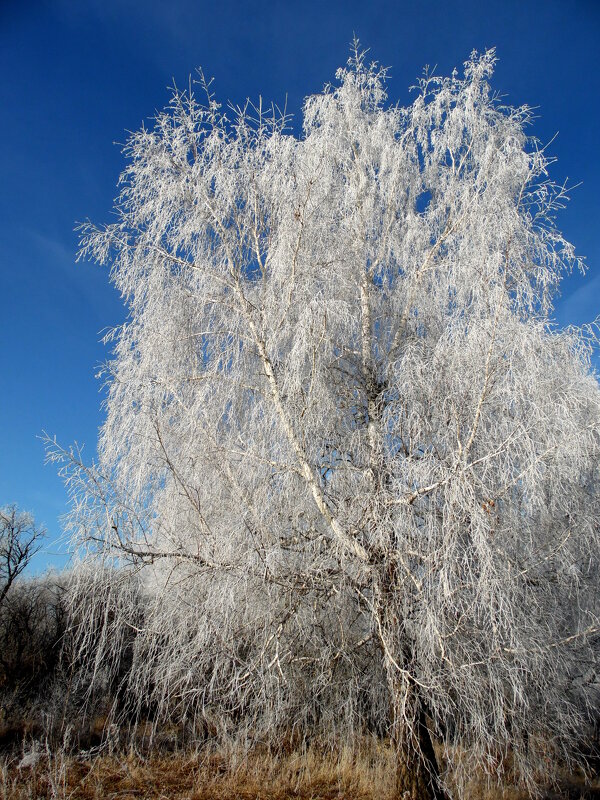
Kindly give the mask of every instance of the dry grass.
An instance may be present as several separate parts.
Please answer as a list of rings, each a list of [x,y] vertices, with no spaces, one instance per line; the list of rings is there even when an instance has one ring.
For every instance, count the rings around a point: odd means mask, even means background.
[[[295,752],[275,758],[259,750],[246,759],[233,752],[216,754],[178,753],[141,758],[132,754],[70,757],[45,751],[33,752],[29,760],[14,758],[0,760],[0,800],[127,800],[293,800],[392,800],[394,796],[394,756],[391,748],[380,742],[368,740],[359,753],[343,749],[336,753],[324,752],[314,745],[304,752]],[[469,788],[467,800],[524,800],[526,795],[510,786],[501,791],[475,778]],[[581,778],[570,776],[565,782],[563,797],[575,798],[600,796],[600,787],[585,786]]]
[[[316,746],[303,753],[294,753],[275,759],[264,753],[256,753],[244,760],[233,753],[206,756],[179,753],[142,759],[138,756],[103,755],[92,759],[70,758],[41,753],[34,764],[19,768],[19,759],[5,760],[0,769],[0,798],[6,800],[31,800],[40,798],[90,800],[117,798],[124,800],[143,798],[178,800],[311,800],[330,800],[345,798],[356,800],[385,800],[393,797],[393,757],[389,748],[375,744],[358,755],[343,750],[339,753],[320,753]]]

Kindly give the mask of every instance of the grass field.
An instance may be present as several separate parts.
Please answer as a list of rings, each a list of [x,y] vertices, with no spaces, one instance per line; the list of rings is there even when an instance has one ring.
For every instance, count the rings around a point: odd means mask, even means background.
[[[372,741],[358,754],[343,750],[335,754],[322,752],[316,747],[274,758],[265,753],[255,753],[248,758],[238,757],[234,752],[226,754],[176,753],[142,757],[132,754],[66,756],[61,752],[56,754],[40,749],[0,759],[0,799],[5,800],[131,800],[142,798],[157,800],[314,800],[391,800],[394,796],[394,756],[390,746]],[[543,798],[600,798],[600,781],[585,783],[582,776],[565,776],[561,786],[541,792]],[[525,800],[526,793],[511,786],[501,788],[474,778],[467,790],[466,800]]]

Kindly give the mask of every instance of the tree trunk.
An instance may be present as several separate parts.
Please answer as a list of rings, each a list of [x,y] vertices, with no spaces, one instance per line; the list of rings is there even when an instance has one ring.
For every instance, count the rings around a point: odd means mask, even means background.
[[[424,712],[420,711],[419,717],[415,722],[415,730],[408,736],[404,736],[396,744],[398,761],[397,766],[397,795],[400,800],[445,800],[446,796],[440,785],[438,765],[429,730],[426,724]]]
[[[446,800],[446,796],[440,784],[440,774],[430,732],[427,726],[423,701],[414,683],[409,683],[405,680],[400,687],[396,686],[392,702],[393,708],[393,742],[397,752],[397,800]]]
[[[397,754],[397,787],[396,792],[398,800],[446,800],[446,796],[440,784],[440,775],[437,761],[426,719],[426,706],[419,686],[412,676],[410,670],[411,659],[407,643],[395,643],[395,634],[400,628],[394,609],[393,595],[397,590],[395,566],[391,563],[383,580],[375,586],[377,601],[377,625],[390,698],[391,723],[391,738]]]

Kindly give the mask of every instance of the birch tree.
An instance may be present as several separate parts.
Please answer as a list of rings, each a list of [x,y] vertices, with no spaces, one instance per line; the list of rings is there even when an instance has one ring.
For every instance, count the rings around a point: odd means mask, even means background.
[[[532,111],[503,105],[489,87],[495,53],[475,54],[447,79],[425,74],[409,107],[392,106],[386,98],[386,71],[356,50],[334,84],[304,101],[302,134],[294,135],[285,116],[258,103],[224,111],[203,78],[187,92],[174,90],[169,108],[129,139],[114,223],[104,227],[83,225],[81,255],[107,264],[128,308],[128,320],[113,333],[106,410],[95,467],[56,447],[51,457],[62,460],[73,499],[71,523],[83,570],[104,575],[116,612],[102,618],[106,637],[91,655],[108,665],[124,626],[137,630],[127,695],[162,718],[193,719],[207,731],[275,742],[285,731],[354,742],[366,730],[389,736],[398,750],[398,791],[413,798],[441,797],[445,784],[431,742],[437,738],[458,784],[474,765],[499,775],[509,753],[515,771],[531,788],[548,754],[571,755],[581,733],[583,702],[573,703],[568,678],[597,628],[599,387],[591,365],[594,330],[559,330],[552,322],[552,304],[563,273],[581,265],[553,221],[566,190],[548,177],[549,156],[527,131]],[[140,579],[148,598],[142,621],[126,598]]]

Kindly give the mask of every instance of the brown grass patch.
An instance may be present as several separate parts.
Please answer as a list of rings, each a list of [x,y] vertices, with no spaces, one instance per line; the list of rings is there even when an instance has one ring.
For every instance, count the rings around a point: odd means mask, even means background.
[[[336,752],[325,751],[314,745],[302,752],[297,751],[276,758],[265,751],[254,751],[248,758],[234,751],[227,753],[175,753],[144,758],[132,754],[67,757],[60,753],[41,752],[30,759],[31,764],[19,767],[20,757],[0,760],[0,800],[310,800],[392,800],[394,796],[394,754],[389,745],[369,739],[358,752],[343,748]],[[526,794],[510,786],[502,790],[474,778],[465,800],[524,800]],[[586,786],[581,777],[567,776],[562,797],[600,797],[599,786]]]
[[[293,753],[276,759],[265,752],[256,752],[245,759],[234,753],[205,755],[178,753],[144,759],[133,755],[103,755],[93,759],[69,758],[42,753],[34,764],[19,768],[19,759],[6,760],[0,768],[0,799],[5,800],[28,800],[32,798],[59,800],[139,799],[168,800],[309,800],[340,800],[345,797],[354,800],[386,800],[393,796],[393,756],[390,749],[382,745],[374,745],[358,755],[344,749],[338,753],[321,753],[315,746],[302,753]]]

